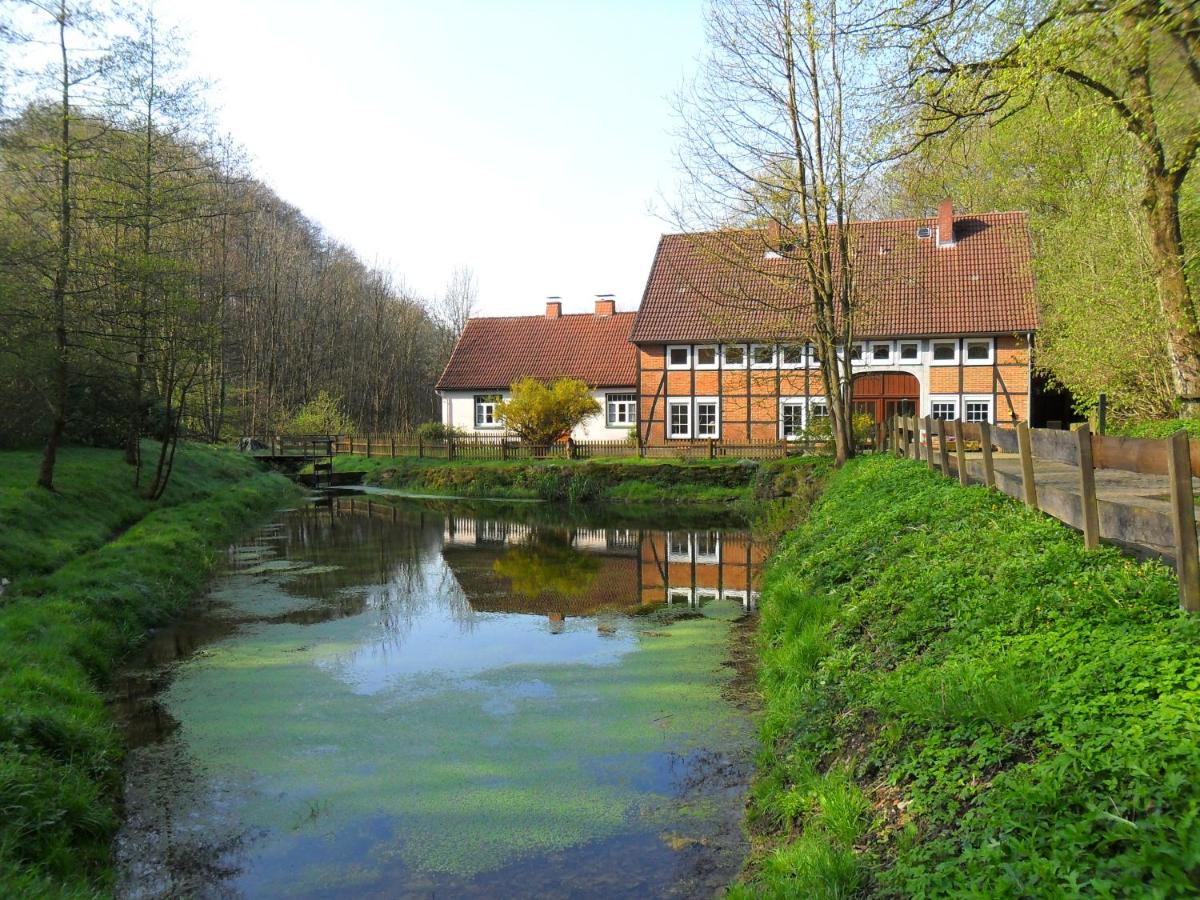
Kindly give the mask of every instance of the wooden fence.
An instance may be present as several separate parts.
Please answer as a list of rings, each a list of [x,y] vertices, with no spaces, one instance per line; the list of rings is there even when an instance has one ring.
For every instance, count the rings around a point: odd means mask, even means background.
[[[1162,440],[1109,437],[1091,433],[1086,424],[1075,431],[1035,429],[1022,422],[1013,427],[916,417],[896,417],[888,423],[887,444],[892,453],[925,461],[930,469],[958,478],[961,484],[981,483],[1008,494],[1080,530],[1089,549],[1103,540],[1151,550],[1174,560],[1178,577],[1181,607],[1190,612],[1200,611],[1200,555],[1197,548],[1196,507],[1192,478],[1200,475],[1200,443],[1191,444],[1185,430]],[[1115,470],[1141,476],[1125,478],[1129,490],[1122,489],[1120,476],[1105,497],[1097,497],[1096,471]],[[1074,468],[1069,486],[1059,479],[1046,477],[1038,484],[1038,467],[1047,475],[1048,463]]]
[[[369,457],[408,457],[440,459],[487,460],[627,458],[684,459],[748,459],[767,460],[814,451],[816,445],[803,442],[774,441],[730,442],[715,440],[673,441],[666,445],[648,445],[622,441],[574,441],[545,446],[527,445],[514,438],[464,437],[441,441],[426,441],[414,435],[398,434],[338,435],[330,441],[333,455],[353,454]]]

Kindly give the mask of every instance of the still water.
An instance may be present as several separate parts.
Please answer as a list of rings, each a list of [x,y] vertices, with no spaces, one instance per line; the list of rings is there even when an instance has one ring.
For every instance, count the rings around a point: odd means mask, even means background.
[[[229,550],[228,564],[190,616],[156,636],[116,686],[113,701],[127,729],[126,821],[117,846],[121,896],[302,897],[710,896],[735,876],[747,849],[741,817],[754,743],[742,666],[762,553],[744,530],[655,518],[656,528],[546,505],[459,505],[345,492],[316,497]]]

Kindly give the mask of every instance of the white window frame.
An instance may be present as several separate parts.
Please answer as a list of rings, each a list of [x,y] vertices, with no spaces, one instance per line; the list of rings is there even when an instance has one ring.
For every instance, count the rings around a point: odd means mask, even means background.
[[[692,558],[693,544],[690,532],[668,531],[667,536],[667,558],[669,562],[690,562]],[[682,538],[683,550],[677,550],[674,545],[677,538]]]
[[[721,556],[721,540],[719,531],[709,530],[693,533],[690,536],[693,557],[697,564],[719,564]],[[701,553],[700,543],[696,537],[702,532],[706,538],[705,544],[709,544],[708,538],[712,537],[712,541],[708,548],[711,552]]]
[[[666,402],[666,426],[667,436],[669,440],[675,439],[679,440],[691,438],[692,430],[692,405],[691,398],[669,398]],[[672,408],[682,408],[686,410],[688,418],[685,433],[672,433]]]
[[[995,343],[994,338],[989,337],[977,338],[964,338],[962,341],[962,347],[961,354],[963,365],[968,366],[972,366],[993,365],[995,357]],[[988,352],[986,358],[982,359],[970,359],[967,351],[970,344],[987,342]]]
[[[802,343],[792,343],[779,345],[777,350],[780,369],[799,369],[803,368],[807,365],[808,353],[807,345]],[[790,349],[798,349],[800,353],[800,357],[798,362],[787,362],[785,359],[785,350]]]
[[[815,344],[809,343],[806,347],[806,366],[811,369],[819,369],[821,365]]]
[[[720,367],[722,357],[719,345],[713,344],[706,344],[693,346],[692,353],[693,366],[697,370],[715,370]],[[702,350],[712,350],[714,354],[714,361],[710,364],[701,364],[699,361],[699,352]]]
[[[777,347],[772,344],[759,344],[750,344],[749,349],[748,357],[751,368],[761,370],[775,369],[778,357]],[[764,363],[755,361],[755,351],[761,348],[768,348],[771,352],[771,361]]]
[[[826,398],[822,396],[815,396],[809,398],[805,406],[804,421],[804,426],[806,429],[811,427],[813,418],[829,418],[829,408]],[[812,409],[813,406],[822,406],[825,410],[825,414],[821,416],[814,416]]]
[[[666,601],[667,605],[674,605],[674,603],[682,601],[691,607],[692,601],[692,593],[690,588],[669,587],[666,592]]]
[[[473,426],[475,430],[500,430],[504,427],[496,413],[495,407],[503,398],[503,394],[481,394],[473,395]],[[480,409],[491,406],[492,423],[480,423]]]
[[[624,391],[605,393],[605,419],[606,427],[617,428],[624,426],[636,426],[638,422],[638,396],[636,392]],[[624,422],[615,420],[612,415],[615,403],[624,406],[630,406],[631,418]],[[623,400],[613,400],[614,397],[632,398]]]
[[[929,366],[951,366],[959,364],[960,352],[960,341],[956,338],[948,339],[931,339],[929,343]],[[935,358],[936,348],[939,344],[951,344],[954,349],[954,354],[952,359],[946,360],[939,360]]]
[[[804,397],[781,397],[779,406],[778,423],[779,439],[784,440],[798,440],[803,438],[803,433],[806,427],[807,411],[807,403]],[[784,409],[789,406],[798,407],[800,412],[800,420],[799,424],[800,434],[788,435],[785,430]]]
[[[697,588],[694,594],[694,605],[698,608],[707,602],[711,602],[719,600],[720,596],[719,590],[715,588]]]
[[[872,341],[868,343],[867,350],[867,365],[875,365],[888,366],[893,364],[895,353],[895,347],[892,341]],[[875,351],[879,347],[886,347],[888,352],[886,359],[881,360],[876,358]]]
[[[995,420],[995,404],[993,395],[989,394],[965,394],[962,399],[962,416],[964,421],[968,421],[966,418],[968,405],[974,403],[986,403],[988,408],[988,415],[986,420],[989,424],[993,424]]]
[[[850,356],[850,362],[853,364],[862,365],[866,360],[866,348],[864,342],[852,342]],[[855,353],[856,349],[858,354],[857,358],[855,358]]]
[[[729,369],[744,369],[748,366],[749,354],[748,346],[744,344],[731,343],[733,344],[722,344],[720,348],[720,356],[722,368]],[[730,363],[726,356],[726,351],[733,348],[740,348],[742,352],[742,361],[739,363]]]
[[[694,397],[691,425],[691,430],[696,439],[719,439],[721,431],[720,402],[719,397]],[[714,413],[715,417],[714,430],[711,434],[700,434],[699,408],[700,404],[712,404],[715,408]]]
[[[930,403],[929,414],[932,419],[944,418],[948,421],[956,420],[959,416],[959,399],[958,395],[930,395]],[[951,408],[950,415],[945,417],[937,415],[934,409],[934,405],[948,404]]]
[[[920,365],[922,361],[922,350],[921,341],[917,340],[902,340],[896,342],[895,353],[895,362],[899,365]],[[905,359],[902,354],[902,351],[905,346],[913,346],[916,350],[915,356],[911,359]]]
[[[692,360],[692,349],[690,345],[668,345],[666,348],[666,363],[667,369],[674,370],[687,370],[691,368]],[[681,364],[672,362],[672,351],[683,350],[686,356],[686,361]]]

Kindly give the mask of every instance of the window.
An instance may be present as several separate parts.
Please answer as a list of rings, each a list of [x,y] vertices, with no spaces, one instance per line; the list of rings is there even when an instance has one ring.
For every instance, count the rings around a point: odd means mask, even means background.
[[[920,343],[917,341],[903,341],[899,343],[898,354],[900,361],[904,363],[915,363],[919,362],[920,356]]]
[[[691,542],[689,533],[672,531],[668,533],[668,561],[691,561]]]
[[[669,346],[667,349],[667,367],[670,369],[686,369],[690,367],[690,347],[686,346]]]
[[[699,346],[695,348],[695,368],[700,369],[714,369],[718,367],[718,360],[717,347],[713,345],[711,346]]]
[[[696,423],[695,436],[699,438],[717,438],[719,427],[718,402],[715,398],[696,399],[695,408],[695,419]]]
[[[719,563],[719,534],[715,531],[701,531],[694,535],[695,558],[697,563]]]
[[[861,362],[863,359],[863,343],[854,343],[851,348],[850,353],[850,358],[852,362]]]
[[[892,359],[892,343],[886,342],[872,342],[870,346],[871,362],[877,364],[889,364]]]
[[[931,362],[935,365],[941,365],[956,364],[958,361],[958,344],[957,340],[936,340],[931,342]]]
[[[733,344],[723,346],[724,367],[729,368],[744,368],[746,364],[746,350],[745,345]]]
[[[812,419],[829,418],[829,411],[827,403],[823,398],[819,399],[814,398],[809,400],[809,423],[812,424]]]
[[[781,366],[787,368],[793,368],[802,367],[805,362],[805,345],[785,345],[781,347]]]
[[[820,368],[820,363],[819,355],[815,345],[808,345],[808,363],[810,368]]]
[[[933,400],[931,403],[931,415],[932,419],[953,420],[957,418],[957,399],[949,399],[945,400]]]
[[[773,368],[775,365],[775,349],[774,345],[764,344],[751,345],[751,360],[753,368]]]
[[[964,421],[969,422],[991,422],[992,399],[988,397],[965,397],[964,402]]]
[[[689,605],[691,604],[691,593],[690,589],[682,588],[671,588],[667,594],[667,601],[668,605],[672,605],[678,603]]]
[[[804,431],[803,418],[803,411],[804,405],[802,400],[783,400],[781,404],[780,420],[781,424],[781,436],[785,439],[794,439],[802,436]]]
[[[632,393],[611,393],[606,395],[606,424],[610,427],[631,426],[637,423],[637,395]]]
[[[500,395],[492,394],[490,395],[475,395],[474,400],[474,420],[476,428],[500,428],[501,424],[497,416],[496,407],[500,399]]]
[[[985,365],[993,363],[993,341],[990,337],[981,339],[968,339],[964,341],[964,362],[968,365]]]
[[[667,404],[668,410],[668,438],[687,438],[691,436],[690,419],[690,411],[691,405],[690,400],[669,400]]]
[[[697,589],[695,593],[695,606],[700,607],[709,602],[716,601],[719,597],[719,591],[715,589]]]

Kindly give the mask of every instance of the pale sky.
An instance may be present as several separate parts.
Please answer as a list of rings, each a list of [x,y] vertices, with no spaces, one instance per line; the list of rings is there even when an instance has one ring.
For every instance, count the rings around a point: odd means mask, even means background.
[[[670,96],[693,70],[703,49],[703,0],[157,0],[158,15],[189,33],[193,69],[214,81],[211,97],[220,125],[251,153],[255,174],[369,262],[378,262],[425,295],[439,292],[455,264],[471,265],[478,277],[483,314],[521,314],[542,312],[546,295],[562,295],[565,312],[590,310],[595,293],[614,293],[621,309],[637,307],[660,232],[673,229],[657,215],[676,180]]]

